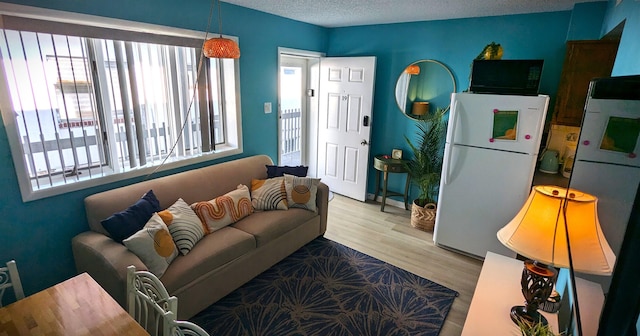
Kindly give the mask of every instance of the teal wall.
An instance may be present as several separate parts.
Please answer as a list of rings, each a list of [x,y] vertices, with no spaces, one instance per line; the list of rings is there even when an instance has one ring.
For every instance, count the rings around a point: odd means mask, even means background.
[[[613,70],[611,75],[618,76],[640,74],[640,2],[636,0],[625,0],[616,6],[616,0],[609,0],[607,10],[601,34],[604,35],[620,23],[625,21],[624,29]]]
[[[371,154],[390,154],[392,149],[399,148],[408,156],[409,148],[403,139],[405,134],[412,138],[416,131],[415,122],[403,116],[397,106],[394,95],[397,78],[408,64],[421,59],[435,59],[445,64],[453,71],[459,92],[468,89],[471,62],[486,45],[493,41],[502,45],[504,49],[503,59],[544,59],[544,64],[540,92],[552,96],[550,107],[552,109],[564,57],[566,38],[572,15],[570,11],[548,13],[420,22],[339,28],[330,31],[329,56],[377,56],[377,63],[371,145]],[[405,176],[398,174],[390,174],[390,190],[403,190]],[[375,174],[370,173],[368,187],[369,192],[375,189]],[[417,189],[412,186],[411,199],[417,196]]]
[[[569,30],[567,33],[567,40],[580,40],[599,39],[604,17],[608,3],[604,1],[599,2],[593,2],[577,4],[572,11]]]
[[[454,71],[459,91],[467,89],[470,62],[491,40],[504,45],[504,59],[541,58],[545,60],[541,92],[555,96],[565,50],[564,44],[570,30],[577,35],[582,30],[589,30],[588,35],[593,35],[593,28],[585,18],[590,17],[597,6],[585,8],[580,5],[580,12],[570,11],[524,15],[326,29],[223,3],[223,33],[239,36],[242,55],[240,61],[244,153],[226,160],[256,154],[265,154],[277,159],[277,115],[262,113],[263,102],[277,103],[277,47],[284,47],[323,52],[331,56],[377,56],[377,65],[371,154],[390,153],[393,148],[407,149],[402,135],[415,133],[414,122],[400,114],[393,95],[396,79],[406,65],[420,59],[434,59],[444,63]],[[27,295],[75,275],[70,243],[71,237],[87,229],[83,201],[87,195],[139,181],[134,179],[26,203],[22,203],[4,126],[0,124],[0,187],[3,196],[0,205],[0,260],[17,259]],[[100,1],[96,0],[71,1],[67,0],[4,0],[8,2],[204,31],[210,2],[206,0],[177,1],[173,0]],[[629,68],[638,73],[637,59],[619,57],[616,67]],[[640,47],[625,30],[623,48],[637,54]],[[614,13],[606,16],[605,25],[615,26],[624,13]],[[630,13],[634,13],[635,35],[639,33],[638,6],[636,1]],[[394,175],[390,183],[400,189],[404,182]],[[370,174],[368,191],[373,192],[374,178]],[[193,168],[223,161],[219,160],[189,167]],[[158,174],[164,175],[185,169]],[[629,18],[626,27],[631,27]]]
[[[0,205],[0,263],[13,258],[17,261],[26,294],[30,294],[73,276],[75,272],[70,243],[73,236],[87,230],[83,200],[87,195],[139,181],[139,178],[69,193],[26,203],[22,202],[4,125],[0,124],[0,187],[2,198]],[[277,103],[277,47],[285,47],[316,51],[326,51],[328,40],[328,29],[222,3],[223,33],[238,36],[242,55],[240,59],[242,117],[244,153],[224,160],[257,154],[266,154],[277,161],[277,113],[263,114],[263,102]],[[107,1],[95,0],[70,1],[66,0],[27,0],[6,2],[76,12],[203,31],[206,29],[210,0],[191,0],[187,2],[172,0],[113,0]],[[160,174],[158,176],[223,161],[218,160]]]

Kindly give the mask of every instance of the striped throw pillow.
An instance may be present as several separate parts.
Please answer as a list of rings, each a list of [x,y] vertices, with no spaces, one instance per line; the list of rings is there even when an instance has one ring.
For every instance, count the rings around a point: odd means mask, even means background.
[[[275,178],[267,179],[263,180],[259,179],[252,179],[251,188],[251,199],[254,210],[288,210],[287,201],[287,197],[284,182],[284,177],[277,177]]]
[[[157,213],[167,226],[174,241],[181,254],[187,255],[196,243],[206,235],[206,228],[192,209],[181,197],[176,202],[167,209]]]

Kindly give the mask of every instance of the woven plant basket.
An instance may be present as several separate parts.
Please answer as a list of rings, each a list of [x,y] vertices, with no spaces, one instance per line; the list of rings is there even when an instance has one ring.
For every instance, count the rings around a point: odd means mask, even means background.
[[[423,231],[429,232],[433,232],[435,223],[436,211],[436,203],[428,203],[423,207],[417,205],[414,200],[412,204],[411,220],[411,224],[413,227]]]

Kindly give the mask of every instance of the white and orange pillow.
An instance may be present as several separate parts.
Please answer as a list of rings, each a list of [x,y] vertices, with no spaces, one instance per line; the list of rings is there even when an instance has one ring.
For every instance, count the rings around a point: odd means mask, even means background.
[[[191,207],[200,219],[206,226],[207,230],[206,234],[213,232],[238,221],[243,218],[250,215],[253,211],[249,189],[246,185],[239,185],[237,189],[208,201],[202,201],[191,204]]]
[[[162,276],[170,264],[178,255],[178,250],[167,227],[160,216],[155,212],[144,227],[129,237],[123,240],[123,244],[131,251],[138,256],[148,269],[152,273],[158,277]]]
[[[289,208],[301,208],[316,212],[316,198],[317,188],[320,180],[319,178],[299,177],[286,174],[284,175],[285,181],[285,188],[287,197],[287,201]]]
[[[274,177],[276,178],[264,179],[252,179],[251,188],[251,199],[254,210],[288,210],[287,200],[287,196],[284,183],[284,177]]]
[[[173,239],[181,254],[187,255],[196,243],[203,238],[207,229],[189,205],[180,197],[175,203],[165,210],[158,212],[158,214],[166,225]]]

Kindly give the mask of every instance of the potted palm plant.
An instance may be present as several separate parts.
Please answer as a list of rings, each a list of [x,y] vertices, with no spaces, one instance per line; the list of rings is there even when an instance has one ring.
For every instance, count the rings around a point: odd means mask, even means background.
[[[446,123],[443,119],[446,110],[438,107],[434,113],[429,113],[425,115],[417,121],[417,128],[415,143],[405,135],[405,139],[411,151],[412,157],[407,160],[405,164],[406,169],[410,175],[412,183],[419,188],[419,197],[412,202],[411,225],[416,228],[426,231],[433,231],[435,222],[436,206],[436,202],[440,180],[442,167],[442,155],[444,138],[446,131]]]

